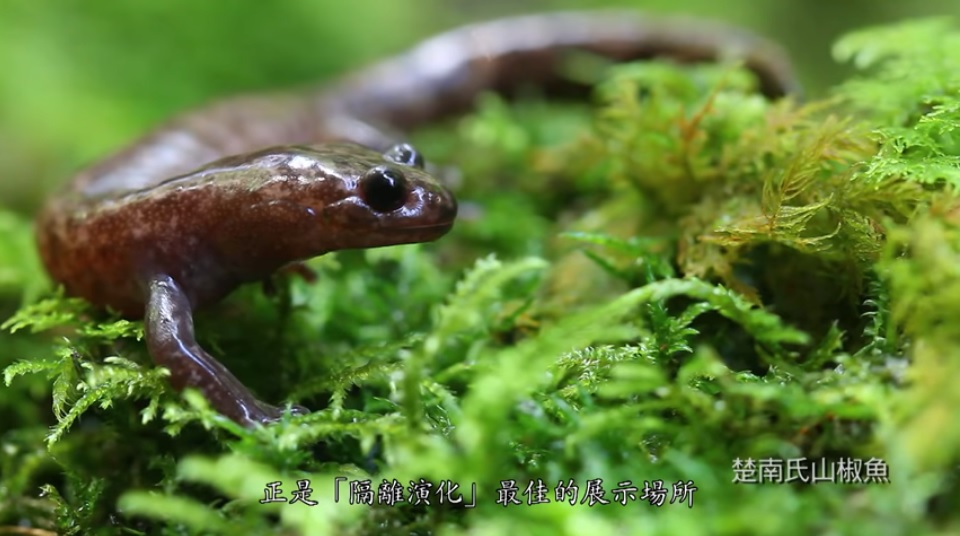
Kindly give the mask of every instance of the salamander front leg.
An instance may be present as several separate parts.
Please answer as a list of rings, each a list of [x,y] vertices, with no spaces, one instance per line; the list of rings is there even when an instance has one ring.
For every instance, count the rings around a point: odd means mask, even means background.
[[[277,273],[296,275],[308,283],[312,284],[316,282],[318,278],[317,272],[302,262],[293,262],[277,270]],[[273,296],[277,294],[277,289],[273,278],[268,278],[262,281],[262,286],[264,293],[268,296]]]
[[[282,409],[259,401],[238,379],[198,344],[195,339],[191,304],[178,284],[168,276],[158,276],[150,280],[148,287],[149,295],[145,318],[146,337],[149,351],[155,363],[170,370],[170,384],[179,392],[188,387],[197,388],[217,411],[235,421],[246,426],[256,423],[266,423],[278,420],[283,413]],[[294,406],[294,414],[303,414],[309,412],[305,408]]]

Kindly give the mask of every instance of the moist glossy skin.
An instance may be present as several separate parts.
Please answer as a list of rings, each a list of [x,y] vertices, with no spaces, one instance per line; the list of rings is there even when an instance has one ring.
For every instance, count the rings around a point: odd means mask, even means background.
[[[396,134],[468,109],[479,93],[491,90],[509,96],[526,85],[535,85],[550,97],[582,97],[589,88],[559,75],[571,51],[587,51],[618,62],[660,56],[682,61],[710,61],[729,57],[740,58],[757,74],[762,92],[772,99],[799,90],[785,58],[775,45],[741,30],[696,20],[648,19],[631,12],[594,12],[518,17],[463,27],[428,40],[406,53],[357,72],[314,92],[235,97],[180,115],[126,148],[78,174],[62,193],[51,198],[37,219],[38,248],[49,273],[71,294],[145,321],[148,350],[156,363],[169,369],[171,385],[179,391],[189,386],[200,390],[218,412],[245,425],[275,421],[282,410],[262,402],[194,340],[192,310],[217,301],[243,283],[262,280],[284,266],[331,251],[433,241],[452,227],[458,209],[453,195],[423,170],[422,157]]]
[[[348,143],[330,143],[313,146],[281,146],[218,160],[195,171],[152,186],[126,192],[98,192],[90,185],[52,200],[39,218],[39,244],[49,273],[64,285],[67,292],[110,307],[130,317],[141,316],[147,297],[143,292],[144,280],[154,274],[167,274],[179,283],[190,302],[200,306],[220,299],[240,283],[265,279],[282,266],[335,250],[373,247],[433,240],[449,231],[457,212],[453,196],[421,168],[398,162],[376,151]],[[371,170],[390,170],[405,183],[393,206],[379,207],[362,185],[371,183]]]

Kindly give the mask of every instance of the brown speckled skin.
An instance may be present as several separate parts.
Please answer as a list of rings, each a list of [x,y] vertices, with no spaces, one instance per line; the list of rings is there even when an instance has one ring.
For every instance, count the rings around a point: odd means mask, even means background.
[[[179,283],[192,303],[199,306],[216,301],[242,283],[264,279],[284,265],[335,250],[420,242],[437,238],[450,229],[457,211],[454,198],[423,170],[390,162],[378,152],[349,143],[329,143],[317,146],[290,146],[274,147],[217,161],[196,171],[152,187],[116,195],[86,196],[71,192],[49,203],[38,220],[40,250],[50,274],[65,285],[66,292],[112,308],[130,317],[143,316],[146,299],[144,284],[151,274],[167,274]],[[365,171],[378,165],[390,165],[402,171],[410,187],[403,207],[381,215],[367,206],[357,185]]]
[[[148,348],[156,363],[170,369],[173,388],[197,387],[220,413],[245,425],[275,421],[282,410],[261,402],[194,340],[192,310],[218,300],[242,283],[262,280],[285,265],[335,250],[374,247],[435,240],[451,229],[456,213],[456,200],[422,169],[390,162],[381,154],[401,132],[468,109],[479,93],[492,90],[507,96],[530,83],[557,97],[582,96],[587,88],[557,75],[570,50],[588,51],[618,61],[665,56],[681,61],[708,61],[737,56],[757,74],[761,90],[772,98],[799,91],[784,54],[773,44],[741,30],[697,20],[649,19],[627,11],[526,16],[467,26],[427,40],[409,52],[370,67],[315,92],[237,97],[180,115],[123,150],[80,173],[60,195],[51,198],[37,219],[38,246],[49,273],[70,293],[133,318],[145,317]],[[387,165],[405,175],[408,186],[403,207],[382,213],[370,207],[358,186],[361,175],[377,165]]]

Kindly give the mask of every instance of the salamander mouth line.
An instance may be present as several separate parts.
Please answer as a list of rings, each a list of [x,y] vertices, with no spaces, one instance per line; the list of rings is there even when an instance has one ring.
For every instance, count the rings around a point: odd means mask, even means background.
[[[435,224],[423,225],[419,225],[399,227],[399,230],[405,231],[436,230],[443,229],[447,229],[453,226],[454,222],[452,221],[448,222]]]

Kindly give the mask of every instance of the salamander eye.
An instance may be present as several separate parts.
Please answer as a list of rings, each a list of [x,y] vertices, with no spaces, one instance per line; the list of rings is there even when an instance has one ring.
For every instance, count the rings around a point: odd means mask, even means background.
[[[423,169],[424,165],[424,159],[421,153],[415,149],[412,145],[405,143],[401,143],[393,146],[384,153],[384,157],[389,160],[400,164]]]
[[[369,207],[378,212],[384,213],[393,211],[403,206],[406,199],[407,189],[407,183],[405,177],[399,170],[386,166],[377,166],[367,171],[360,181],[360,186],[363,199]]]

